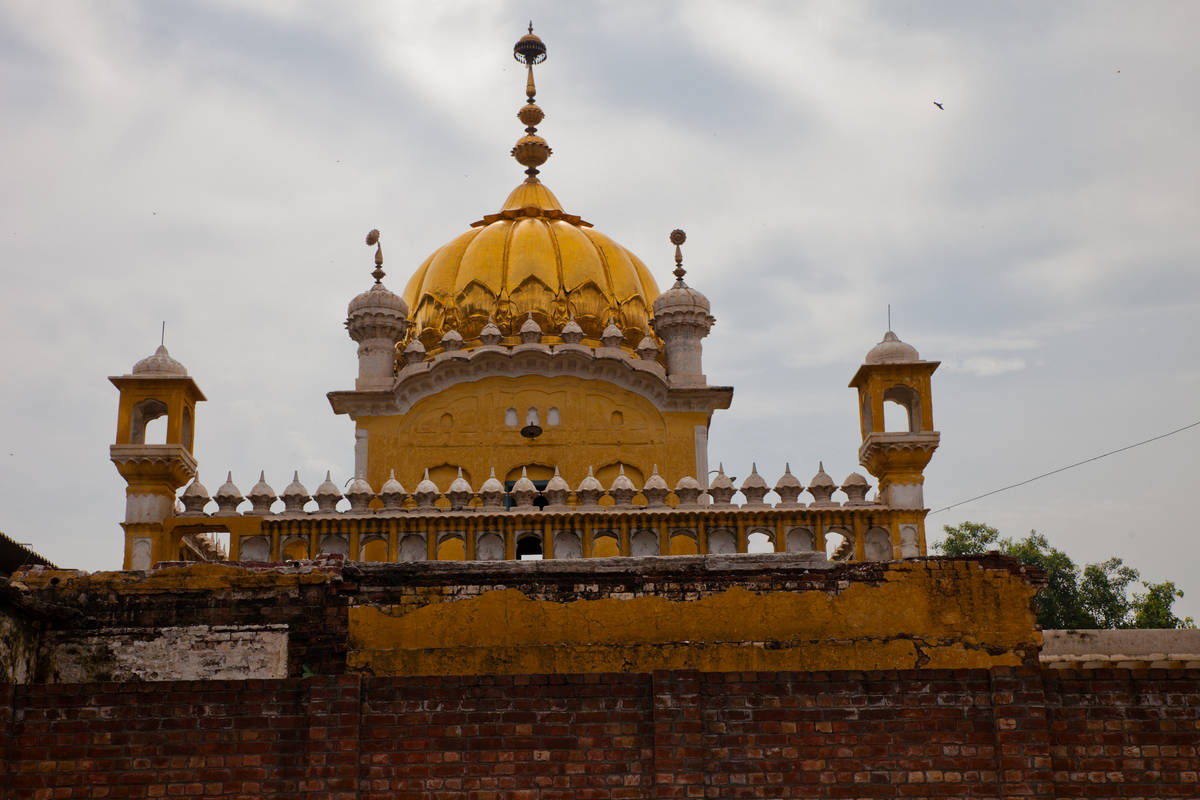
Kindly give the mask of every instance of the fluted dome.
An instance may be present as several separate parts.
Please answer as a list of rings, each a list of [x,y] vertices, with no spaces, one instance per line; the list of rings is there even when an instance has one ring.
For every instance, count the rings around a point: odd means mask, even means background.
[[[428,257],[415,272],[403,294],[415,321],[414,333],[429,349],[436,346],[447,329],[457,329],[471,348],[490,317],[506,336],[515,336],[530,313],[542,331],[560,331],[572,314],[586,337],[598,341],[611,316],[615,318],[630,349],[634,347],[648,328],[651,306],[658,294],[657,284],[643,263],[634,255],[578,217],[564,212],[554,193],[535,179],[519,185],[509,196],[500,212],[488,215]]]
[[[918,352],[915,348],[899,339],[893,331],[889,330],[885,334],[881,342],[874,346],[865,357],[865,364],[879,364],[913,362],[920,360]]]
[[[348,317],[352,317],[358,312],[394,312],[401,318],[406,318],[408,314],[408,306],[402,298],[389,290],[381,283],[377,283],[367,290],[354,297],[348,305]]]
[[[670,312],[695,312],[706,315],[710,313],[710,302],[705,295],[689,286],[679,279],[665,292],[660,295],[653,303],[653,310],[656,317]]]
[[[188,374],[186,368],[179,362],[170,356],[165,346],[160,345],[153,354],[137,362],[132,369],[132,375],[175,375],[184,376]]]

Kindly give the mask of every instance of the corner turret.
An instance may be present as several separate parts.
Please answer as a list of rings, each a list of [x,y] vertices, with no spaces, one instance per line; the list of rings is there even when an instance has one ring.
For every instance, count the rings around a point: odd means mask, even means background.
[[[110,448],[110,458],[127,483],[123,569],[147,569],[158,561],[176,558],[176,549],[166,535],[164,523],[174,512],[175,492],[196,475],[197,463],[193,455],[195,404],[206,399],[183,365],[170,356],[165,346],[160,345],[152,355],[136,363],[129,374],[108,378],[120,392],[116,441]],[[147,424],[166,416],[166,426],[161,441],[147,442]]]

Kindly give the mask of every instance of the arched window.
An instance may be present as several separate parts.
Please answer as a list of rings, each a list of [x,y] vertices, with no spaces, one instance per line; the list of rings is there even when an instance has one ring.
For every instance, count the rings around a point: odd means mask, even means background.
[[[871,528],[866,533],[864,539],[864,557],[870,561],[889,561],[893,559],[893,549],[890,532],[882,528]]]
[[[560,413],[557,407],[550,407],[547,412],[547,425],[551,427],[558,426],[560,423]]]
[[[445,535],[438,544],[437,555],[437,560],[442,561],[461,561],[465,559],[465,545],[461,536],[457,535]]]
[[[660,554],[659,539],[656,532],[648,530],[642,530],[635,533],[631,536],[630,545],[631,555],[636,557],[647,556],[656,556]]]
[[[921,431],[921,406],[919,393],[911,387],[903,385],[896,385],[887,390],[884,394],[884,431],[901,431],[915,433]]]
[[[555,534],[554,541],[554,559],[571,559],[580,558],[582,554],[581,543],[579,535],[571,531],[560,531]]]
[[[826,555],[829,560],[842,562],[854,560],[854,544],[852,535],[843,531],[831,530],[825,532],[825,545]]]
[[[709,531],[707,537],[707,551],[711,554],[732,554],[737,552],[736,540],[733,532],[727,529],[715,529]]]
[[[518,427],[519,423],[519,417],[516,409],[509,407],[505,413],[505,425],[508,427]]]
[[[365,562],[385,562],[388,558],[388,545],[385,538],[378,536],[373,536],[368,538],[364,538],[360,545],[360,551],[359,560]]]
[[[150,398],[142,401],[134,406],[132,410],[130,440],[132,444],[147,444],[147,427],[150,422],[166,416],[168,410],[166,404],[161,401]],[[154,426],[151,432],[152,443],[166,443],[166,422],[164,418],[161,424]]]
[[[748,535],[747,548],[747,553],[772,553],[776,551],[773,540],[773,536],[769,533],[762,531],[753,531]]]
[[[526,425],[540,427],[540,418],[539,413],[536,407],[530,407],[526,414]]]
[[[518,560],[541,560],[543,556],[542,541],[539,535],[530,533],[523,535],[518,539],[516,549],[516,556]]]
[[[608,532],[594,534],[592,540],[592,549],[590,557],[599,558],[615,557],[620,556],[619,542],[615,533]]]
[[[696,555],[698,551],[696,535],[693,531],[685,530],[681,530],[672,532],[669,543],[669,551],[671,555]]]
[[[410,562],[425,561],[427,557],[426,545],[423,536],[416,534],[410,534],[403,537],[399,543],[398,552],[398,561],[403,562]]]

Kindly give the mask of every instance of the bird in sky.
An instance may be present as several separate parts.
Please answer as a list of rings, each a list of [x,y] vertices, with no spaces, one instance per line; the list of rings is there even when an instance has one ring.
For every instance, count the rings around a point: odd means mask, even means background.
[[[942,103],[937,101],[933,101],[933,104],[939,108],[939,110],[944,110]]]

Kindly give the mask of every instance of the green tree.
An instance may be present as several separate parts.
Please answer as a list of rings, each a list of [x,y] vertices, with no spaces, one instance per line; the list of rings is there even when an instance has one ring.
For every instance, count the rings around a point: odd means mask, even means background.
[[[1046,537],[1032,530],[1025,539],[1016,541],[1001,537],[997,529],[985,524],[966,521],[957,526],[944,526],[945,539],[934,546],[937,551],[948,556],[980,555],[990,551],[998,551],[1023,563],[1038,567],[1046,573],[1048,583],[1037,594],[1038,623],[1045,629],[1090,628],[1173,628],[1196,627],[1192,618],[1179,618],[1172,610],[1173,602],[1184,595],[1170,580],[1157,584],[1142,583],[1146,593],[1131,593],[1130,589],[1140,580],[1140,573],[1116,557],[1099,564],[1088,564],[1081,570],[1068,555],[1050,545]]]
[[[1179,618],[1172,612],[1172,606],[1175,600],[1184,596],[1182,590],[1178,590],[1172,581],[1166,581],[1156,584],[1142,584],[1148,590],[1143,594],[1135,594],[1135,603],[1136,607],[1133,628],[1195,628],[1196,624],[1191,617]]]

